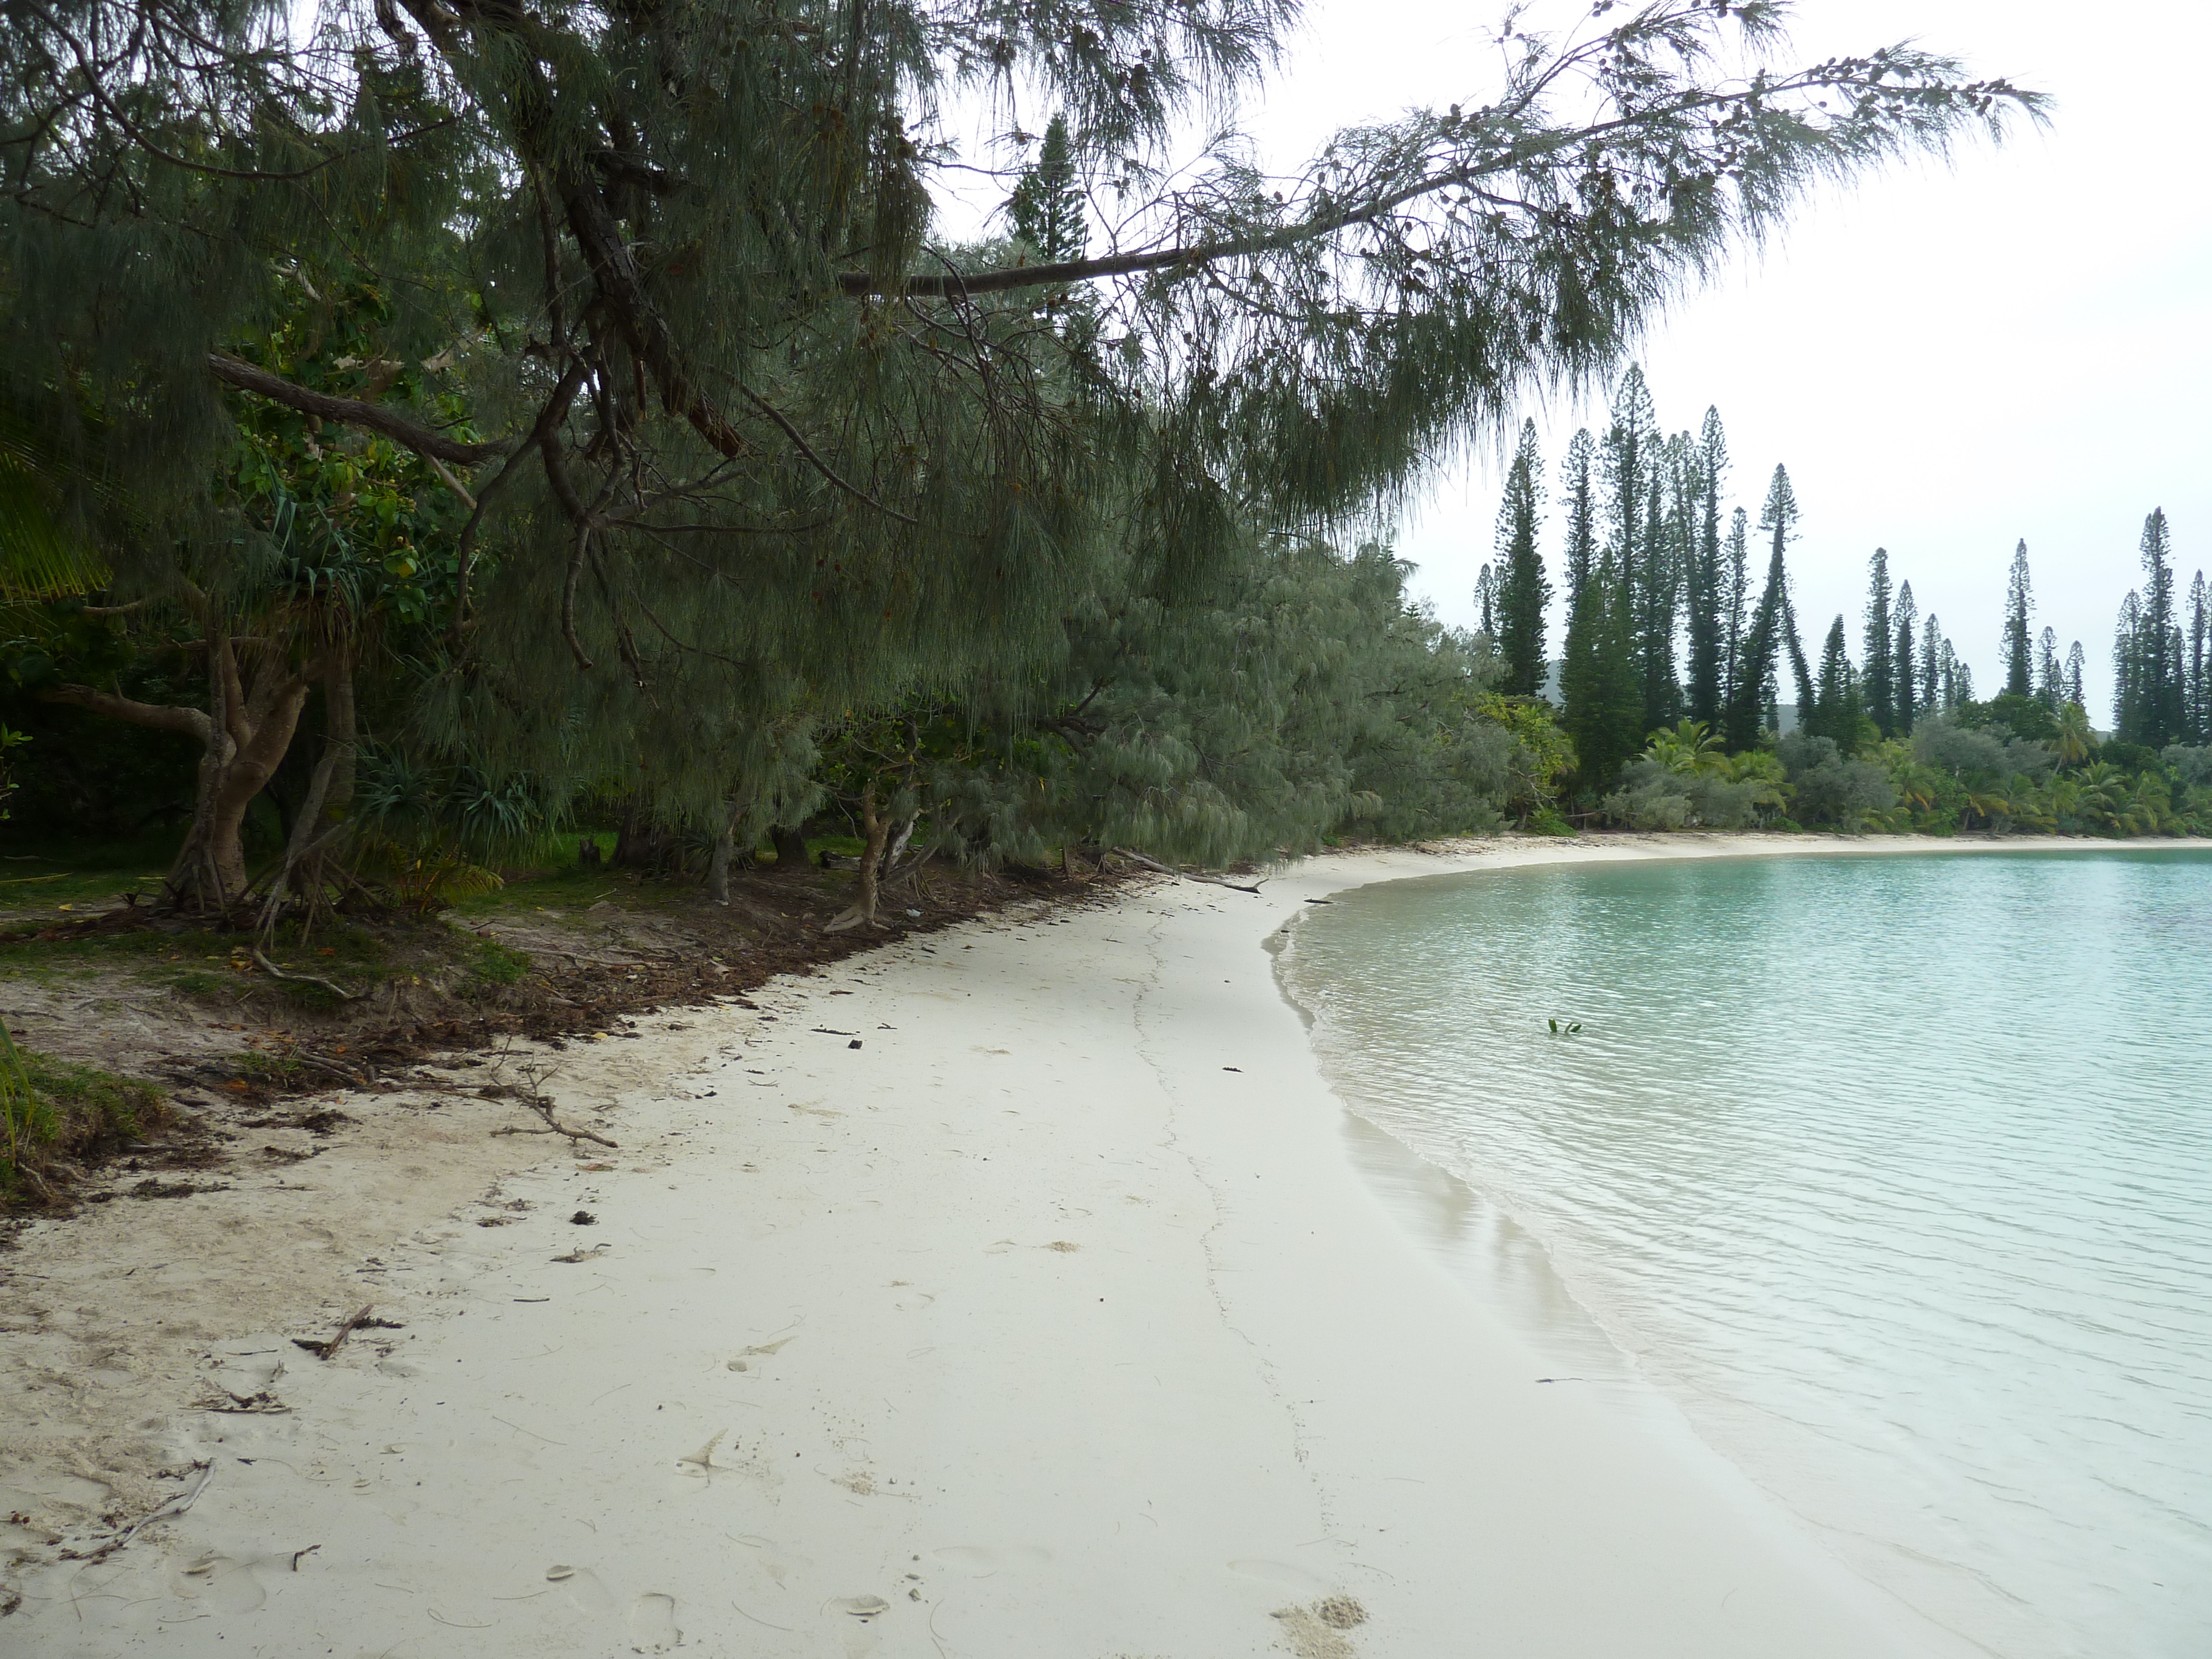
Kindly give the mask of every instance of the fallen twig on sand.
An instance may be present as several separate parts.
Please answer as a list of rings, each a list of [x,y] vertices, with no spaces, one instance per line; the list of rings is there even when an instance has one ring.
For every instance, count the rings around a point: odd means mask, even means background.
[[[333,1335],[325,1342],[307,1339],[293,1339],[295,1346],[316,1355],[319,1358],[325,1360],[331,1358],[352,1332],[368,1321],[374,1304],[364,1304],[348,1316]]]
[[[1118,847],[1111,849],[1114,854],[1153,871],[1175,877],[1219,885],[1236,890],[1257,895],[1261,893],[1260,886],[1241,884],[1209,873],[1174,868],[1128,848]]]
[[[591,1131],[575,1128],[560,1122],[553,1115],[550,1103],[523,1097],[520,1102],[544,1120],[544,1127],[502,1126],[491,1131],[494,1136],[554,1133],[568,1137],[573,1140],[587,1141],[611,1149],[620,1150],[617,1142]]]
[[[97,1562],[128,1544],[142,1529],[158,1520],[181,1515],[193,1504],[213,1475],[213,1462],[198,1462],[194,1466],[199,1476],[189,1491],[161,1504],[119,1533],[89,1551],[63,1550],[60,1553],[61,1559]]]

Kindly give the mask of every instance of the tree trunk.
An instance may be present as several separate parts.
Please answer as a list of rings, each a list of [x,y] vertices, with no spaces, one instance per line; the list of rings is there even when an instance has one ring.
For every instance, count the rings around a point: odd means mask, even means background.
[[[351,652],[343,647],[333,652],[325,681],[325,750],[314,770],[290,834],[283,862],[271,882],[258,924],[264,936],[271,935],[290,894],[296,889],[307,902],[302,938],[312,920],[324,883],[323,865],[343,830],[353,786],[356,738],[356,714]]]
[[[669,844],[665,832],[644,809],[638,796],[633,794],[625,799],[611,863],[616,866],[654,870],[667,861]]]
[[[242,839],[243,823],[252,800],[264,789],[288,751],[311,687],[324,673],[329,659],[319,657],[295,672],[277,641],[255,641],[259,654],[250,690],[239,669],[237,641],[224,630],[216,608],[188,584],[185,597],[204,627],[209,681],[207,708],[147,704],[83,685],[65,685],[40,695],[43,701],[70,704],[150,728],[191,735],[202,744],[191,824],[164,884],[166,906],[226,911],[242,899],[249,884]],[[346,668],[342,703],[348,758],[332,774],[332,787],[342,774],[346,797],[351,796],[351,670]]]
[[[734,855],[734,834],[738,816],[734,811],[725,822],[713,845],[708,875],[708,884],[710,896],[718,904],[729,904],[729,876]]]
[[[860,869],[858,891],[854,907],[863,924],[875,925],[881,872],[890,826],[878,811],[875,786],[872,781],[863,791],[860,801],[864,844]]]
[[[775,854],[777,872],[787,873],[798,873],[806,867],[808,860],[807,848],[803,829],[791,826],[775,826],[769,830],[770,843]]]
[[[900,822],[896,831],[891,836],[881,860],[881,878],[888,878],[908,846],[918,819],[918,812],[909,811]]]

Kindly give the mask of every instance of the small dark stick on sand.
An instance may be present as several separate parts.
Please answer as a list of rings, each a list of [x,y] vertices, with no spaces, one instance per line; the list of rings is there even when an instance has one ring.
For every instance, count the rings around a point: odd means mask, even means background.
[[[295,1346],[316,1355],[319,1358],[326,1361],[331,1358],[352,1332],[366,1322],[372,1310],[373,1304],[364,1304],[346,1318],[333,1336],[325,1341],[294,1338]]]

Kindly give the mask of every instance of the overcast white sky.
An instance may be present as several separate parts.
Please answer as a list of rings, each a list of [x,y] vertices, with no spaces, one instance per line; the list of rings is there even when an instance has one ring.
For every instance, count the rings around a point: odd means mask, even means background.
[[[1869,555],[1880,544],[1972,665],[1982,696],[1995,689],[2004,574],[2016,541],[2027,540],[2038,604],[2035,622],[2086,645],[2094,717],[2109,718],[2110,644],[2117,605],[2138,578],[2136,544],[2145,514],[2162,504],[2172,522],[2184,582],[2212,553],[2212,195],[2200,173],[2202,66],[2212,54],[2212,7],[2162,0],[2108,11],[2043,0],[1800,0],[1795,36],[1805,59],[1912,39],[2058,98],[2051,129],[1966,151],[1954,167],[1919,163],[1819,201],[1778,246],[1743,260],[1715,288],[1682,305],[1652,337],[1644,361],[1666,425],[1693,428],[1711,404],[1726,422],[1739,499],[1755,516],[1774,464],[1787,464],[1805,517],[1793,565],[1808,650],[1838,611],[1846,614],[1856,655]],[[1313,0],[1293,63],[1248,123],[1273,165],[1286,167],[1338,126],[1411,106],[1485,98],[1498,0]],[[1399,550],[1421,566],[1418,587],[1449,621],[1471,622],[1474,578],[1491,552],[1498,478],[1486,461],[1455,470],[1399,530]],[[1553,463],[1576,426],[1603,417],[1595,409],[1534,410]],[[1557,570],[1556,526],[1547,525],[1547,557]],[[1538,6],[1540,18],[1581,9]]]
[[[2149,0],[2110,12],[2047,0],[1798,0],[1795,34],[1803,60],[1911,39],[2057,97],[2052,128],[2024,131],[2002,150],[1971,145],[1952,167],[1918,161],[1814,201],[1780,245],[1740,260],[1712,289],[1680,304],[1651,337],[1643,359],[1667,427],[1693,429],[1712,404],[1728,427],[1736,495],[1755,517],[1775,463],[1787,464],[1805,517],[1792,564],[1808,651],[1842,611],[1856,653],[1868,557],[1878,544],[1975,670],[1978,691],[1995,690],[2004,575],[2016,541],[2028,542],[2040,626],[2086,646],[2093,717],[2109,719],[2111,635],[2119,600],[2138,580],[2137,541],[2145,514],[2162,505],[2172,520],[2183,580],[2212,554],[2212,196],[2199,169],[2202,64],[2212,59],[2212,8],[2186,0]],[[1492,30],[1505,0],[1312,0],[1291,62],[1244,118],[1270,167],[1288,173],[1337,129],[1417,106],[1484,101],[1494,86]],[[1498,481],[1494,463],[1480,457],[1448,472],[1398,528],[1398,549],[1421,567],[1416,585],[1448,621],[1471,623],[1476,571],[1491,555]],[[1553,466],[1577,425],[1603,422],[1603,407],[1534,409]],[[1586,0],[1537,0],[1534,27],[1586,15]],[[1557,574],[1556,526],[1547,524],[1546,553]]]

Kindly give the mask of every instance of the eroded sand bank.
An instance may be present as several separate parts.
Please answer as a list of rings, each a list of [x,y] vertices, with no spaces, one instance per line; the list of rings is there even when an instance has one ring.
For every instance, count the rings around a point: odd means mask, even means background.
[[[652,1024],[646,1039],[571,1049],[550,1087],[567,1114],[595,1111],[622,1149],[580,1158],[507,1139],[471,1156],[482,1194],[379,1245],[339,1182],[315,1194],[329,1238],[307,1307],[178,1290],[177,1323],[134,1380],[129,1332],[110,1328],[112,1376],[40,1373],[70,1396],[0,1477],[10,1504],[67,1506],[58,1424],[157,1441],[206,1471],[155,1490],[196,1499],[102,1559],[53,1562],[52,1516],[14,1529],[22,1606],[0,1626],[9,1650],[59,1655],[603,1655],[676,1650],[746,1656],[1896,1656],[1966,1650],[1850,1575],[1632,1384],[1559,1385],[1346,1156],[1346,1127],[1262,946],[1310,900],[1362,882],[1553,859],[1836,849],[1838,842],[1680,837],[1577,848],[1532,842],[1310,860],[1251,894],[1166,882],[1094,910],[971,923]],[[191,1239],[116,1212],[27,1239],[15,1267],[80,1297]],[[404,1329],[362,1331],[325,1364],[290,1342],[368,1299]],[[223,1272],[252,1277],[256,1209],[211,1213],[234,1235]],[[261,1412],[183,1410],[194,1399],[268,1401]]]

